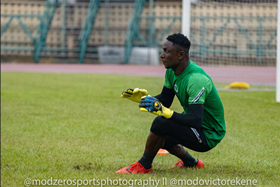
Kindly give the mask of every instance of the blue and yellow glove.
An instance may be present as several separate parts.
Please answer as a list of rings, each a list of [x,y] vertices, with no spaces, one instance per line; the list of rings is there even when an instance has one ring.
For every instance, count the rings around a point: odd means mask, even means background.
[[[174,112],[174,111],[169,109],[169,108],[164,107],[160,101],[157,98],[149,96],[143,96],[139,103],[140,111],[144,111],[152,113],[157,115],[162,116],[166,118],[171,118]]]
[[[134,88],[136,89],[127,89],[126,91],[122,92],[121,97],[124,98],[130,99],[132,101],[136,102],[140,103],[139,102],[143,96],[147,96],[148,94],[147,90],[139,88]]]

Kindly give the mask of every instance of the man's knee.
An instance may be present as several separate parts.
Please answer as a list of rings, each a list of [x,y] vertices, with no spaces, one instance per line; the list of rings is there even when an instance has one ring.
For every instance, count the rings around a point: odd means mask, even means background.
[[[167,119],[163,117],[159,116],[155,118],[152,124],[151,128],[151,132],[159,136],[165,137],[166,135],[166,125]]]

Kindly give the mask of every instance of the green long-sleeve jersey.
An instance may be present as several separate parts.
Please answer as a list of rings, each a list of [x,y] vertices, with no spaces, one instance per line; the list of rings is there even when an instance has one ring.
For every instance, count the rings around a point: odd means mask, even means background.
[[[189,104],[204,104],[204,113],[203,120],[202,129],[206,137],[208,145],[212,148],[216,146],[222,139],[225,135],[226,130],[223,105],[220,98],[218,93],[211,79],[202,68],[195,64],[192,60],[187,67],[180,75],[176,76],[172,69],[168,69],[166,70],[164,86],[170,89],[173,89],[181,104],[184,109],[184,113],[189,113]]]

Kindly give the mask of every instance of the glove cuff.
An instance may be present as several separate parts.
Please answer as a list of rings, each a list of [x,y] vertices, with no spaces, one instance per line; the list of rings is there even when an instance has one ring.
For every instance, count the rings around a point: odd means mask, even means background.
[[[168,119],[171,118],[174,112],[174,111],[168,108],[164,107],[163,108],[163,112],[162,116]]]

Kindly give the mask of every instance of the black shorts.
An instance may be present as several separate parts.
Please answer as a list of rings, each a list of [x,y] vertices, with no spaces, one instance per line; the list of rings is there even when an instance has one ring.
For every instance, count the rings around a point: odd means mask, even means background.
[[[175,145],[180,144],[192,150],[199,152],[205,152],[210,150],[211,149],[207,143],[206,138],[201,128],[197,129],[180,125],[170,119],[167,119],[163,117],[159,116],[154,119],[151,129],[151,132],[159,136],[164,137],[165,137],[165,142],[162,148],[166,149],[170,149],[175,146]]]

